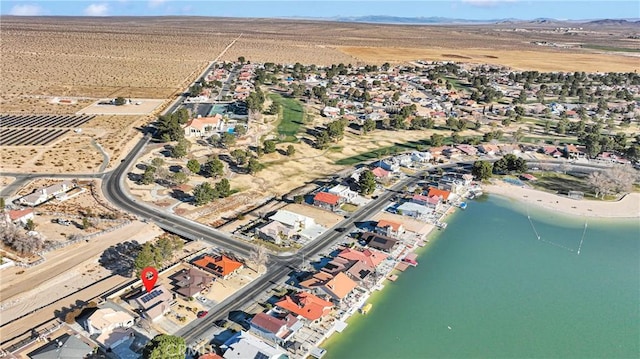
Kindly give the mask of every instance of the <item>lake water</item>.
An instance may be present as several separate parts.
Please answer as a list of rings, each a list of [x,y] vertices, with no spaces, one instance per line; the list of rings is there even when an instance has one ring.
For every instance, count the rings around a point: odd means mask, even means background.
[[[356,315],[350,319],[348,327],[320,346],[328,350],[327,358],[639,358],[640,351],[640,223],[630,220],[589,220],[585,232],[585,220],[527,207],[515,201],[486,196],[477,201],[471,201],[468,208],[448,217],[449,226],[445,231],[434,233],[428,246],[421,249],[418,267],[407,269],[396,282],[387,282],[383,291],[375,293],[370,300],[374,307],[366,316]],[[577,251],[584,233],[584,239],[579,256]]]

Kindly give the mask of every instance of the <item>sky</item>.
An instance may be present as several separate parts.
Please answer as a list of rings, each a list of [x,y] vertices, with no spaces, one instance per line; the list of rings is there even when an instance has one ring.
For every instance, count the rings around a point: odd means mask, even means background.
[[[606,18],[640,18],[640,0],[585,1],[579,0],[464,0],[433,1],[427,0],[403,1],[343,1],[321,0],[260,1],[250,0],[217,0],[199,1],[177,0],[128,0],[56,1],[0,0],[0,14],[5,15],[37,16],[41,15],[54,16],[151,16],[186,15],[237,17],[300,17],[311,18],[324,17],[382,15],[406,17],[430,17],[434,16],[461,19],[486,20],[512,18],[527,20],[539,18],[552,18],[566,20],[599,19]]]

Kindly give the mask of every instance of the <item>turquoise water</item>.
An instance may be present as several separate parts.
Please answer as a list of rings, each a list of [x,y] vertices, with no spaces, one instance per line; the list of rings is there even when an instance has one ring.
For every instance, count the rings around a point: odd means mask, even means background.
[[[213,105],[210,111],[209,115],[214,115],[219,114],[224,115],[227,111],[227,105],[222,104],[217,104]]]
[[[343,333],[336,334],[321,346],[328,350],[326,359],[339,358],[639,358],[640,351],[640,226],[636,220],[589,220],[586,232],[584,219],[562,216],[546,211],[530,209],[510,200],[484,197],[479,201],[471,201],[466,211],[459,211],[448,219],[449,228],[433,235],[429,246],[422,249],[418,267],[407,269],[394,284],[388,281],[383,291],[372,296],[373,309],[365,316],[357,315],[349,320],[349,325]],[[527,217],[528,212],[540,237],[539,241]],[[579,256],[576,252],[584,232],[584,241]]]

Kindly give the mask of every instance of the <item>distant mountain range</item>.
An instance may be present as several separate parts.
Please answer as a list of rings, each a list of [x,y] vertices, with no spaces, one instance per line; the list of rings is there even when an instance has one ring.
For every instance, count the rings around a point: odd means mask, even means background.
[[[320,18],[306,18],[310,20],[323,20],[343,22],[391,24],[403,24],[410,25],[431,24],[433,25],[460,24],[538,24],[565,23],[578,24],[601,25],[611,25],[640,26],[640,19],[636,18],[626,19],[608,19],[586,20],[562,20],[550,18],[541,18],[530,20],[526,20],[510,18],[504,19],[476,20],[439,17],[401,17],[381,15],[372,15],[370,16],[344,17]]]

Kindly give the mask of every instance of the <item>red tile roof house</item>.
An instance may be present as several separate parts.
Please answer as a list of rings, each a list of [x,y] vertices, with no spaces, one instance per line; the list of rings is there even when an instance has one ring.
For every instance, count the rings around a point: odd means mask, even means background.
[[[314,197],[313,205],[329,210],[334,211],[339,207],[342,202],[342,198],[338,195],[326,192],[318,192]]]
[[[266,341],[282,346],[291,338],[296,331],[302,327],[303,323],[294,316],[290,314],[285,315],[283,318],[278,318],[267,313],[257,313],[250,322],[249,332]]]
[[[451,192],[433,187],[429,187],[428,197],[432,197],[435,196],[439,198],[444,202],[447,202],[448,199],[451,194]]]
[[[378,179],[385,179],[389,177],[390,173],[390,172],[387,171],[380,167],[376,167],[376,168],[372,170],[373,175]]]
[[[243,264],[228,257],[223,255],[215,257],[216,258],[206,255],[201,258],[193,262],[193,264],[199,267],[224,279],[228,278],[234,274],[239,270],[245,266]]]
[[[190,120],[183,126],[185,137],[209,137],[221,131],[224,123],[220,114],[216,114],[215,116],[209,117],[198,117]]]
[[[566,144],[565,147],[564,151],[566,156],[571,159],[574,158],[585,158],[586,156],[585,152],[583,150],[572,144]]]
[[[5,212],[5,219],[6,223],[14,223],[18,222],[22,224],[22,225],[26,225],[27,221],[34,218],[34,213],[33,209],[29,209],[15,210],[10,210]]]
[[[402,223],[386,220],[379,220],[376,226],[375,232],[386,236],[394,237],[398,237],[402,235],[405,231],[404,227],[403,227]]]
[[[350,293],[357,287],[357,283],[344,273],[340,272],[335,276],[319,288],[326,293],[337,303],[341,302]]]
[[[275,303],[275,306],[300,316],[312,322],[330,314],[333,308],[333,304],[307,292],[299,292],[290,296],[286,296],[280,301]]]

